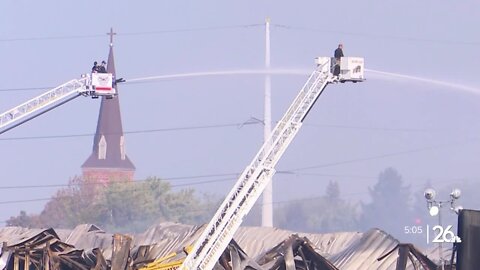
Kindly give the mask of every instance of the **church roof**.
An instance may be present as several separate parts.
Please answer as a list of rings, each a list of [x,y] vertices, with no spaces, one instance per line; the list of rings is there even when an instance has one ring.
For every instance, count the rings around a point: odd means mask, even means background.
[[[104,95],[101,99],[101,103],[95,136],[94,138],[93,149],[92,153],[82,166],[82,169],[93,168],[101,168],[125,170],[135,170],[135,167],[123,150],[125,142],[122,125],[118,91],[118,85],[116,85],[117,96],[108,100]],[[113,46],[111,43],[107,64],[107,72],[112,73],[115,80],[116,76],[113,50]],[[100,147],[107,151],[105,156],[99,155]]]

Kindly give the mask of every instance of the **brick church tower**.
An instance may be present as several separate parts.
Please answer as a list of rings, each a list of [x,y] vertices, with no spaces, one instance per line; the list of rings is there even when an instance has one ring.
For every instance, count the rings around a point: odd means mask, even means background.
[[[94,138],[92,154],[88,158],[81,167],[84,180],[107,183],[113,180],[128,181],[133,179],[135,167],[126,154],[125,149],[125,140],[123,132],[120,109],[119,98],[119,94],[115,98],[107,99],[104,95],[101,99],[101,103],[95,136]],[[110,47],[107,64],[107,72],[112,73],[115,78],[115,70],[113,48],[113,32],[111,29],[110,36]],[[118,94],[118,84],[116,88]]]

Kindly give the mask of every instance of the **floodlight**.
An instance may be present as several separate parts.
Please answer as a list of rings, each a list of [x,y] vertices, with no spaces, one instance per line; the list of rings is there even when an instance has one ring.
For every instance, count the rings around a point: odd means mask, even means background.
[[[431,189],[433,188],[429,188],[427,189],[426,189],[424,193],[424,197],[429,201],[431,201],[435,199],[436,194],[435,190]]]
[[[437,206],[431,206],[429,210],[429,214],[432,216],[437,216],[439,212],[439,207]]]
[[[457,188],[454,188],[451,193],[450,195],[452,199],[459,199],[459,198],[461,195],[461,190]]]

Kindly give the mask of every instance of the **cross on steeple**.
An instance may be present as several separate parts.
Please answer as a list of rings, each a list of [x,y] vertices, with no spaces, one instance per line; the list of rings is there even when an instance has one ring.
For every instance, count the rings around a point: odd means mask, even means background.
[[[117,34],[118,33],[113,32],[113,28],[111,26],[110,32],[106,34],[110,36],[110,46],[113,46],[113,36]]]

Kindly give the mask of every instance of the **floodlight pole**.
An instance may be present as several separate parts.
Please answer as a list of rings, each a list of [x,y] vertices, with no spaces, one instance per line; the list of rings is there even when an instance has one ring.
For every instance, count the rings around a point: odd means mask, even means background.
[[[432,199],[431,200],[427,199],[427,206],[429,209],[434,206],[437,207],[438,207],[438,225],[443,228],[442,223],[442,217],[441,219],[442,213],[442,209],[444,205],[444,203],[448,202],[452,202],[450,201],[439,201]],[[443,251],[443,246],[441,241],[439,241],[438,244],[438,252],[441,269],[442,270],[444,270]]]
[[[440,257],[441,270],[444,270],[443,250],[443,246],[441,241],[439,241],[439,259]],[[441,201],[437,203],[439,208],[438,219],[439,227],[440,225],[443,229],[442,223],[442,220],[441,215],[442,217],[442,213],[443,201],[442,203]]]
[[[442,223],[442,210],[443,206],[448,203],[450,205],[450,209],[458,214],[455,206],[455,202],[460,196],[460,190],[455,188],[450,195],[450,200],[446,200],[442,201],[440,200],[435,200],[435,191],[430,188],[425,191],[424,195],[427,201],[427,208],[431,209],[433,207],[438,207],[438,225],[443,228]],[[443,248],[442,241],[439,241],[438,243],[439,261],[440,259],[441,270],[444,270],[445,264],[443,258]],[[435,214],[431,214],[432,216]]]

